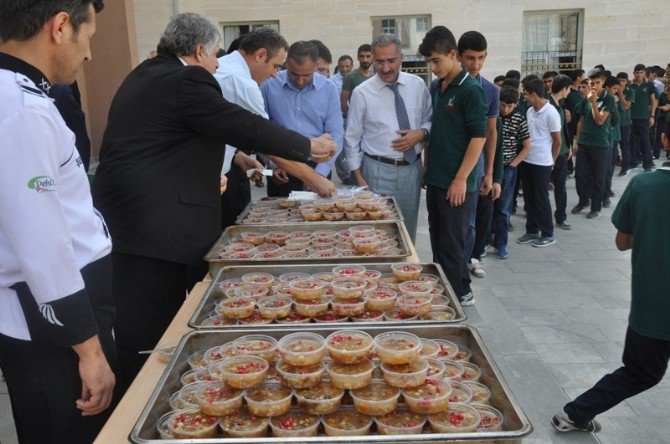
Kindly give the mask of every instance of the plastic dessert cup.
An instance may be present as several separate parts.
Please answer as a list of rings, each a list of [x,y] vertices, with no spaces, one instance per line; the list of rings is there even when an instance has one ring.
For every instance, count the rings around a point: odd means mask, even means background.
[[[270,232],[266,234],[266,241],[270,243],[273,243],[278,245],[283,246],[288,238],[289,237],[287,233],[283,232]]]
[[[347,220],[354,221],[362,221],[366,219],[367,215],[368,214],[364,211],[352,211],[348,212],[345,212],[345,217],[346,215]]]
[[[206,360],[204,358],[205,351],[197,351],[189,356],[188,363],[191,369],[197,369],[206,367],[208,365]]]
[[[458,346],[454,343],[450,341],[438,339],[433,340],[439,345],[440,349],[438,353],[438,359],[447,359],[451,360],[455,357],[458,352]]]
[[[211,348],[206,351],[203,357],[206,362],[208,365],[215,362],[219,361],[225,358],[225,355],[221,352],[221,348],[220,346],[216,346]]]
[[[296,390],[295,394],[299,408],[304,412],[315,415],[320,415],[332,413],[338,410],[341,404],[341,401],[344,394],[344,390],[338,388],[327,382],[322,382],[314,387]]]
[[[431,293],[433,286],[429,283],[414,280],[401,282],[398,286],[399,292],[403,295],[407,295],[419,297],[424,296],[432,296]]]
[[[401,282],[415,280],[420,276],[422,270],[422,266],[415,264],[403,263],[405,264],[393,264],[391,267],[396,281]]]
[[[274,383],[264,383],[256,387],[247,389],[244,395],[245,400],[250,413],[257,416],[264,417],[270,417],[282,415],[291,409],[291,403],[293,395],[293,390],[285,385]]]
[[[312,275],[312,278],[329,284],[336,276],[334,273],[330,272],[324,272],[320,273],[316,273]]]
[[[338,299],[356,299],[362,297],[367,285],[367,281],[361,278],[351,277],[337,277],[331,283],[334,297]]]
[[[338,210],[345,212],[350,212],[355,210],[356,208],[356,201],[353,199],[342,199],[344,200],[339,200],[335,202],[335,205]]]
[[[254,285],[258,285],[266,287],[269,289],[274,285],[276,281],[273,275],[266,273],[255,272],[244,274],[240,279],[247,284]]]
[[[365,311],[365,300],[361,298],[351,299],[333,300],[331,304],[333,313],[338,316],[347,317],[357,316],[361,314]]]
[[[419,337],[413,334],[405,332],[398,331],[384,333],[377,335],[374,339],[374,347],[380,360],[385,363],[392,364],[403,364],[418,360],[420,356],[420,341]]]
[[[463,345],[459,344],[457,344],[458,349],[458,353],[456,355],[453,359],[457,361],[459,361],[470,362],[472,355],[472,351],[467,347]]]
[[[423,315],[430,312],[431,307],[432,295],[420,296],[404,295],[399,297],[396,302],[399,310],[403,315],[411,317]]]
[[[378,238],[374,237],[369,237],[371,238],[353,239],[352,243],[355,251],[360,254],[372,254],[378,252],[382,246],[384,242]]]
[[[455,361],[447,359],[441,359],[445,366],[444,378],[453,381],[457,382],[461,381],[463,372],[464,372],[464,367],[459,363]]]
[[[321,316],[315,317],[313,318],[315,322],[320,323],[335,323],[344,322],[348,321],[349,317],[344,317],[334,314],[332,310],[329,310]]]
[[[326,436],[364,436],[369,435],[369,431],[372,424],[372,417],[362,414],[350,408],[348,408],[324,416],[323,421],[322,420]]]
[[[374,416],[383,415],[393,412],[396,408],[400,394],[400,390],[385,383],[373,381],[368,386],[353,390],[349,392],[356,410],[361,413]]]
[[[272,337],[265,335],[255,335],[245,335],[233,341],[233,348],[241,355],[248,355],[262,358],[269,362],[272,362],[278,349],[277,346],[277,341]]]
[[[345,213],[343,212],[329,212],[327,213],[323,213],[323,218],[328,221],[340,221],[344,219],[345,217]]]
[[[255,258],[264,259],[275,259],[283,257],[283,255],[287,254],[289,254],[282,249],[284,248],[279,248],[279,249],[271,251],[259,252],[254,256]],[[297,252],[293,252],[291,253],[295,253]]]
[[[468,405],[460,403],[451,403],[446,411],[439,413],[430,415],[428,418],[431,430],[435,433],[462,433],[475,432],[480,421],[480,413],[474,408]]]
[[[462,384],[469,388],[472,392],[472,396],[471,403],[484,404],[489,404],[492,396],[490,389],[485,385],[478,382],[468,381],[463,381]]]
[[[310,300],[302,300],[295,303],[295,311],[300,315],[308,317],[313,317],[320,316],[327,312],[329,303],[328,299],[322,296],[316,299]]]
[[[269,319],[285,318],[290,313],[293,300],[287,296],[269,296],[260,299],[257,301],[257,305],[262,317]]]
[[[271,418],[270,425],[274,437],[281,437],[292,438],[316,436],[320,420],[318,416],[312,415],[296,410],[291,410],[283,415]]]
[[[197,409],[182,410],[173,413],[168,420],[168,428],[172,433],[174,439],[198,439],[215,437],[217,433],[218,418],[214,416],[209,416],[202,413]]]
[[[245,285],[240,287],[236,287],[233,292],[234,297],[243,297],[250,298],[254,300],[264,297],[268,294],[270,289],[265,286],[253,284]]]
[[[464,368],[462,376],[462,381],[466,381],[477,382],[481,379],[481,369],[477,365],[467,362],[462,361],[458,361]]]
[[[245,297],[232,297],[221,302],[217,305],[216,309],[219,314],[225,317],[239,319],[251,316],[253,313],[255,306],[255,301],[253,298]]]
[[[388,210],[381,209],[378,211],[368,211],[367,214],[368,218],[372,220],[382,220],[387,218],[389,214]]]
[[[352,364],[360,362],[367,361],[370,356],[373,340],[369,334],[359,330],[340,330],[329,335],[326,339],[326,347],[331,358],[334,361],[346,364]]]
[[[202,326],[218,327],[223,326],[237,325],[239,321],[236,319],[228,318],[221,316],[217,315],[215,316],[211,316],[202,321]]]
[[[270,366],[266,360],[253,356],[239,356],[237,357],[229,358],[214,364],[210,367],[210,371],[223,379],[225,383],[234,388],[246,388],[253,387],[263,382]]]
[[[301,238],[299,239],[288,239],[283,247],[287,251],[297,251],[306,250],[310,245],[310,240]],[[302,279],[308,278],[307,276]],[[289,280],[285,282],[290,282]]]
[[[323,200],[325,201],[315,201],[314,206],[317,211],[321,211],[324,212],[333,210],[335,207],[335,202],[333,201]]]
[[[242,397],[243,391],[238,389],[228,388],[224,382],[216,382],[214,383],[204,383],[195,391],[197,403],[201,412],[207,415],[214,416],[221,416],[228,415],[239,409],[242,405],[243,401]]]
[[[382,435],[394,435],[417,434],[421,434],[426,421],[426,417],[420,414],[414,413],[406,409],[397,409],[397,410],[386,415],[374,417],[378,433]]]
[[[429,312],[422,315],[420,317],[421,320],[432,321],[446,321],[453,320],[456,315],[455,311],[451,308],[446,306],[441,305],[437,306],[433,304]]]
[[[393,310],[395,305],[397,293],[394,290],[379,288],[371,291],[367,291],[364,293],[365,303],[365,308],[374,311],[382,311]]]
[[[337,277],[364,277],[365,272],[367,271],[365,266],[359,265],[344,265],[340,266],[333,267],[332,273]]]
[[[374,364],[369,360],[353,364],[343,364],[338,362],[330,361],[326,364],[326,369],[329,374],[331,383],[334,387],[342,389],[355,389],[367,386],[371,383]]]
[[[314,210],[301,210],[301,215],[305,221],[309,221],[309,222],[321,220],[323,216],[323,212],[318,212]]]
[[[370,199],[375,197],[374,193],[370,191],[362,191],[355,194],[354,197],[357,201],[360,200],[365,200]]]
[[[248,232],[244,232],[240,234],[240,238],[241,242],[250,244],[256,246],[263,244],[265,241],[265,235],[260,233]]]
[[[498,410],[490,405],[478,404],[471,404],[471,406],[477,410],[480,415],[480,421],[477,427],[477,431],[484,431],[488,432],[501,430],[504,419],[503,414]]]
[[[365,310],[361,315],[355,316],[351,318],[353,322],[380,322],[384,320],[384,312],[380,311],[371,311]]]
[[[433,379],[427,379],[423,385],[416,387],[403,389],[403,395],[407,408],[414,413],[425,414],[431,414],[445,411],[449,405],[449,399],[452,389],[450,385],[446,382]]]
[[[283,324],[292,324],[309,323],[312,318],[298,314],[295,310],[291,310],[288,316],[284,318],[276,319],[275,322]]]
[[[426,358],[437,358],[439,352],[439,348],[438,344],[434,341],[429,339],[422,338],[420,339],[421,345],[420,352],[420,356]]]
[[[459,382],[451,381],[445,379],[444,382],[449,384],[451,386],[452,390],[449,400],[450,402],[459,403],[463,403],[467,404],[471,402],[472,398],[472,393],[470,388]]]
[[[249,412],[248,408],[242,408],[237,411],[229,415],[219,418],[219,425],[225,436],[233,438],[249,438],[262,437],[266,436],[269,420],[266,418],[260,417]]]
[[[383,274],[378,282],[378,288],[387,288],[397,292],[399,289],[399,283],[392,274]]]
[[[308,273],[296,272],[287,272],[289,273],[284,273],[279,276],[278,279],[280,283],[285,284],[292,282],[290,281],[298,280],[311,279],[311,275],[307,274]]]
[[[290,288],[289,284],[282,283],[280,284],[275,286],[271,288],[270,294],[274,296],[291,296],[290,292]]]
[[[242,318],[238,319],[241,324],[269,324],[274,320],[264,318],[261,314],[260,310],[255,309],[249,317]]]
[[[426,358],[406,364],[389,364],[382,362],[381,367],[383,374],[384,381],[388,384],[400,388],[416,387],[425,383],[427,375],[428,365]]]
[[[443,378],[446,367],[443,362],[436,359],[429,358],[425,360],[428,362],[427,379],[441,379]]]
[[[321,381],[325,367],[323,362],[306,366],[294,366],[281,360],[276,364],[276,368],[279,373],[288,386],[294,388],[310,388],[318,385]]]
[[[414,320],[418,318],[417,316],[409,316],[405,315],[401,312],[398,310],[390,310],[392,311],[388,311],[384,312],[384,316],[385,320],[390,321]]]
[[[161,439],[173,439],[174,437],[169,427],[169,420],[172,415],[176,413],[175,411],[171,411],[163,415],[162,415],[156,423],[156,429]]]
[[[286,363],[299,366],[307,366],[321,362],[325,353],[325,341],[323,337],[315,333],[303,332],[298,333],[294,333],[284,336],[279,342],[279,349]]]
[[[325,282],[313,279],[305,279],[303,280],[295,280],[290,282],[290,291],[291,295],[296,301],[301,300],[311,300],[319,298],[322,294],[325,287]]]

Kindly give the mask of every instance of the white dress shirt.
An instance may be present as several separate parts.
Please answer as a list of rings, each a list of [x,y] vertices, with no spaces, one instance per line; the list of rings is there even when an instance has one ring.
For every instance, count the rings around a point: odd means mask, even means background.
[[[396,159],[403,159],[403,153],[394,151],[392,147],[392,141],[400,137],[398,121],[395,108],[395,97],[393,91],[376,75],[361,84],[354,90],[350,101],[345,136],[345,150],[350,171],[359,170],[364,153]],[[432,106],[430,93],[424,81],[416,75],[400,72],[397,80],[400,94],[404,101],[412,130],[423,128],[430,131],[432,116]],[[423,149],[421,142],[414,147],[418,154]]]
[[[561,121],[559,113],[548,100],[545,105],[537,112],[533,106],[529,107],[527,111],[527,121],[531,143],[531,151],[524,160],[524,162],[535,165],[544,166],[553,166],[553,161],[552,148],[553,144],[552,133],[561,131]]]
[[[214,75],[215,78],[221,87],[223,96],[227,101],[238,105],[253,113],[260,115],[265,118],[268,118],[264,105],[264,101],[259,86],[252,77],[247,63],[243,57],[237,50],[218,59],[219,65]],[[230,170],[232,161],[236,148],[227,144],[222,171],[222,175],[226,173]]]

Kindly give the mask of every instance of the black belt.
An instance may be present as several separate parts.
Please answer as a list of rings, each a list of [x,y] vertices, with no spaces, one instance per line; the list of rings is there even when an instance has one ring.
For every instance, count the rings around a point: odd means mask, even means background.
[[[366,156],[371,158],[382,163],[397,166],[404,166],[411,165],[414,163],[410,163],[403,159],[396,159],[379,156],[369,154],[364,152]],[[421,153],[418,153],[417,156],[416,161],[419,161],[421,158]]]

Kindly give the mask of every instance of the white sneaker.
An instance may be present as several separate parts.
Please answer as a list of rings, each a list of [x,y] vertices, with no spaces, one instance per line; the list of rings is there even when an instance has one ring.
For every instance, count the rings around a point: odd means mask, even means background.
[[[472,292],[469,292],[469,293],[462,297],[459,301],[462,307],[463,306],[471,306],[475,305],[475,300]]]
[[[471,258],[469,263],[468,264],[468,268],[471,274],[472,274],[476,277],[481,278],[485,278],[486,274],[485,270],[482,268],[482,264],[480,260],[473,258]]]

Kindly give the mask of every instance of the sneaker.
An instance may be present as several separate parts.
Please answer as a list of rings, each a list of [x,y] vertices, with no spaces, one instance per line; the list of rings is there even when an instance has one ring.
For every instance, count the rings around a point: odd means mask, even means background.
[[[599,217],[600,216],[600,212],[598,211],[592,211],[588,213],[586,217],[589,219],[594,219]]]
[[[256,187],[262,188],[263,186],[264,188],[264,182],[262,180],[258,180],[260,181],[255,182]]]
[[[505,247],[501,247],[496,249],[497,257],[502,260],[507,259],[508,259],[508,253]]]
[[[479,257],[481,259],[485,257],[486,257],[487,253],[486,247],[485,247],[480,254]]]
[[[459,300],[461,306],[471,306],[475,305],[475,300],[472,292],[469,292],[469,293],[465,295],[461,298]]]
[[[561,222],[563,223],[556,223],[555,226],[564,230],[571,230],[571,225],[569,224],[565,221]]]
[[[547,237],[543,236],[538,239],[533,242],[532,241],[532,246],[535,247],[541,248],[549,246],[555,244],[556,240],[552,237]]]
[[[601,425],[595,419],[590,421],[584,425],[579,425],[573,422],[563,410],[562,410],[553,416],[551,422],[555,429],[560,432],[578,431],[582,431],[590,433],[597,433],[601,431]]]
[[[590,203],[583,204],[579,203],[574,207],[572,208],[571,213],[573,214],[577,214],[584,210]]]
[[[608,197],[603,200],[603,207],[605,208],[610,208],[612,203],[610,198]]]
[[[520,244],[527,244],[539,239],[541,237],[537,234],[527,233],[521,237],[516,240]]]
[[[619,177],[623,177],[627,176],[630,172],[629,170],[621,170],[617,176]]]
[[[608,190],[607,193],[608,197],[610,197],[611,198],[616,196],[616,193],[614,191],[610,190]]]
[[[486,273],[482,267],[481,261],[477,259],[473,258],[471,258],[469,263],[468,264],[468,268],[471,274],[472,274],[476,277],[480,278],[484,278],[486,275]]]

